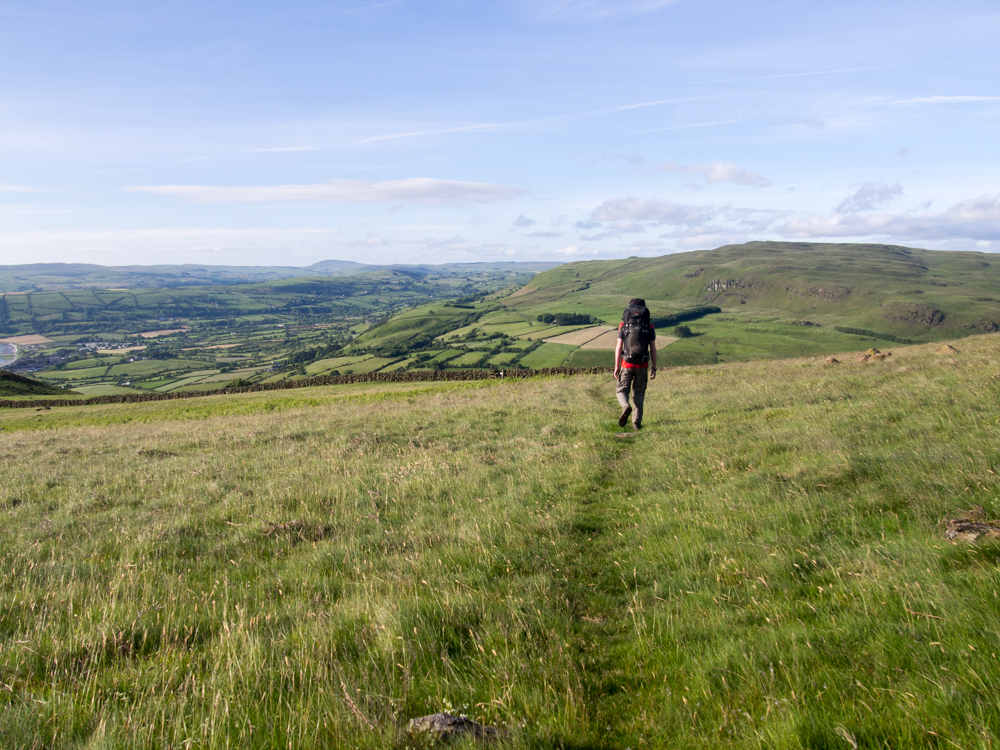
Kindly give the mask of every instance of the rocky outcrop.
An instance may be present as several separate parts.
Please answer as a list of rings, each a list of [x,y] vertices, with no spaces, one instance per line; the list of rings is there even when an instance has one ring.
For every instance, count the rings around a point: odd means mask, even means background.
[[[448,713],[437,713],[412,719],[407,726],[407,732],[412,736],[441,741],[467,736],[471,736],[479,740],[490,741],[497,739],[500,734],[499,730],[491,726],[480,724],[465,716],[458,716]]]
[[[948,524],[945,535],[946,540],[975,542],[981,539],[990,539],[1000,537],[1000,525],[967,519],[951,519]]]
[[[881,352],[873,347],[868,350],[860,353],[855,356],[854,361],[859,364],[871,361],[881,361],[892,356],[891,352]]]

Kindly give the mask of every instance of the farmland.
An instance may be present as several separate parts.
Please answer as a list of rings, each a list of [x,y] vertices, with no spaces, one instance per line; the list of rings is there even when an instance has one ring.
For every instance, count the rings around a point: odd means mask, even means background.
[[[573,263],[534,274],[515,265],[457,272],[386,269],[333,277],[295,278],[255,284],[124,290],[85,290],[3,295],[8,337],[41,336],[50,343],[29,347],[18,364],[51,383],[94,394],[130,387],[158,391],[211,389],[222,381],[262,382],[311,376],[422,369],[492,369],[610,366],[622,307],[631,296],[645,297],[658,326],[658,365],[668,367],[822,355],[853,348],[954,338],[1000,330],[1000,265],[983,253],[951,253],[890,246],[793,243],[750,243],[662,257]],[[93,345],[85,354],[69,348]],[[61,347],[73,356],[54,355]]]
[[[222,381],[282,379],[316,373],[316,361],[331,360],[361,332],[390,318],[394,313],[434,299],[481,298],[506,287],[519,288],[533,273],[509,263],[482,267],[376,270],[339,277],[287,279],[238,285],[119,289],[73,289],[62,291],[0,295],[0,328],[5,340],[21,347],[16,368],[57,385],[72,387],[89,396],[137,388],[165,392],[181,388],[194,390],[217,388]],[[364,372],[390,365],[395,359],[372,355],[348,357],[351,372]]]

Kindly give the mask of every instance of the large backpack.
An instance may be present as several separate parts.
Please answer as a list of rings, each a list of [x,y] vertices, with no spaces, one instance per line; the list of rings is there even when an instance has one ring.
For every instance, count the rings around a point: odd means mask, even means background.
[[[630,364],[644,364],[649,362],[649,345],[652,337],[650,317],[650,313],[647,307],[643,305],[631,305],[625,308],[622,318],[622,337],[623,343],[622,352],[624,361]]]

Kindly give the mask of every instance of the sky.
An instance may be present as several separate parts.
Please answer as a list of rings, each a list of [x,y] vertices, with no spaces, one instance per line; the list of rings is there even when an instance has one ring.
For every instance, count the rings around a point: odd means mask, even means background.
[[[1000,8],[994,0],[839,0],[835,3],[733,0],[217,0],[0,0],[0,264],[32,263],[306,265],[328,258],[375,263],[554,261],[660,255],[754,240],[882,242],[937,249],[1000,252],[1000,54]]]

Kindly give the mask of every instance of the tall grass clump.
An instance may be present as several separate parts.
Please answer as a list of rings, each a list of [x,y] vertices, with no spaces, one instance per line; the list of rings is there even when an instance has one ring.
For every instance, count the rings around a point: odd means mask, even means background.
[[[1000,736],[998,640],[1000,633],[1000,545],[945,542],[941,521],[961,514],[1000,517],[998,338],[963,340],[953,356],[938,356],[928,346],[897,350],[885,361],[852,366],[807,359],[662,371],[650,388],[643,432],[620,437],[611,379],[599,376],[343,391],[336,388],[212,397],[197,401],[63,408],[42,414],[0,414],[0,735],[3,748],[234,748],[405,747],[408,719],[447,708],[503,729],[503,745],[538,748],[741,747],[807,748],[992,747]]]

